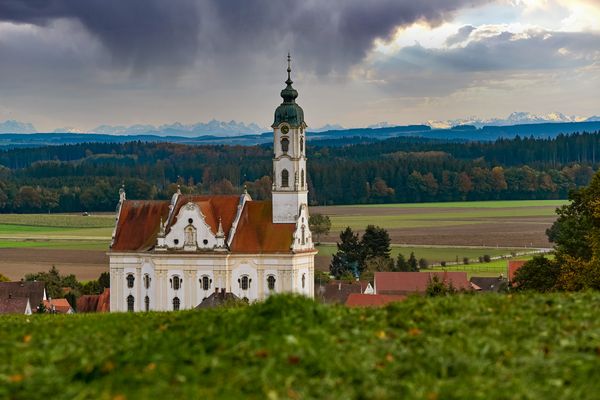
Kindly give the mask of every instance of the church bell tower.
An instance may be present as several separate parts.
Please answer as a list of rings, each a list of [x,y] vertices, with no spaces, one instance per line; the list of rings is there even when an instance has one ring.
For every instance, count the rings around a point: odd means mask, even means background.
[[[273,223],[295,223],[302,207],[308,205],[308,191],[306,178],[305,133],[306,125],[302,108],[295,101],[299,93],[292,87],[290,57],[288,53],[288,62],[286,86],[281,92],[283,102],[276,109],[272,126],[274,132],[273,185],[272,189],[273,217]]]

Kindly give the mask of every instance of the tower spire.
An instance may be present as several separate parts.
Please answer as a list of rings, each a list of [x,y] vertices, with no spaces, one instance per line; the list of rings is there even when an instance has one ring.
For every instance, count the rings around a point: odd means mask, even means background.
[[[287,70],[288,76],[287,81],[286,79],[286,84],[290,85],[294,82],[291,79],[291,59],[290,52],[288,52],[287,60],[288,64]]]

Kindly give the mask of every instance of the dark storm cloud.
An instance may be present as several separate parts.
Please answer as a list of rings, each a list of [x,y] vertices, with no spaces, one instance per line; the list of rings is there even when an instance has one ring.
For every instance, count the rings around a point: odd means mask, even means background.
[[[362,60],[373,44],[374,40],[389,38],[397,28],[418,21],[424,21],[433,24],[439,23],[461,8],[488,2],[488,0],[326,0],[280,0],[126,0],[1,0],[0,5],[0,20],[44,26],[56,19],[66,18],[78,21],[109,50],[116,61],[137,70],[151,69],[157,66],[183,66],[220,57],[254,60],[258,57],[278,55],[288,49],[301,56],[312,60],[311,68],[320,73],[345,68]]]

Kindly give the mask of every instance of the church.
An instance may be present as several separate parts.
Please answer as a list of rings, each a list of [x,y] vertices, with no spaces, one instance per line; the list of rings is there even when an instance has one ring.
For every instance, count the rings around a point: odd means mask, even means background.
[[[308,192],[306,177],[305,131],[306,127],[303,110],[295,101],[299,94],[292,86],[289,54],[286,86],[281,92],[282,102],[275,111],[273,128],[273,176],[272,197],[271,201],[254,201],[246,191],[239,195],[184,195],[178,190],[169,201],[126,200],[125,189],[121,189],[117,210],[116,223],[108,256],[110,261],[110,312],[191,309],[197,307],[213,293],[231,293],[250,302],[264,299],[274,293],[295,293],[314,297],[314,259],[316,252],[309,227]]]

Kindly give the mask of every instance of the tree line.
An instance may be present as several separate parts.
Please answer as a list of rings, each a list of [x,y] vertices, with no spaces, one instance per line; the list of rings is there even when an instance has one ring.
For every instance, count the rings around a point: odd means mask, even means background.
[[[547,139],[521,138],[498,140],[494,142],[465,142],[410,138],[395,138],[382,141],[365,143],[349,140],[350,144],[344,146],[315,144],[307,147],[309,200],[312,205],[441,201],[566,198],[570,191],[587,185],[598,168],[597,151],[600,145],[600,135],[584,133]],[[0,212],[64,212],[113,210],[116,204],[118,188],[125,183],[128,199],[168,199],[179,185],[183,193],[206,194],[239,194],[245,186],[255,199],[269,199],[272,183],[272,149],[268,146],[187,145],[167,143],[130,142],[126,143],[94,143],[0,150]]]

